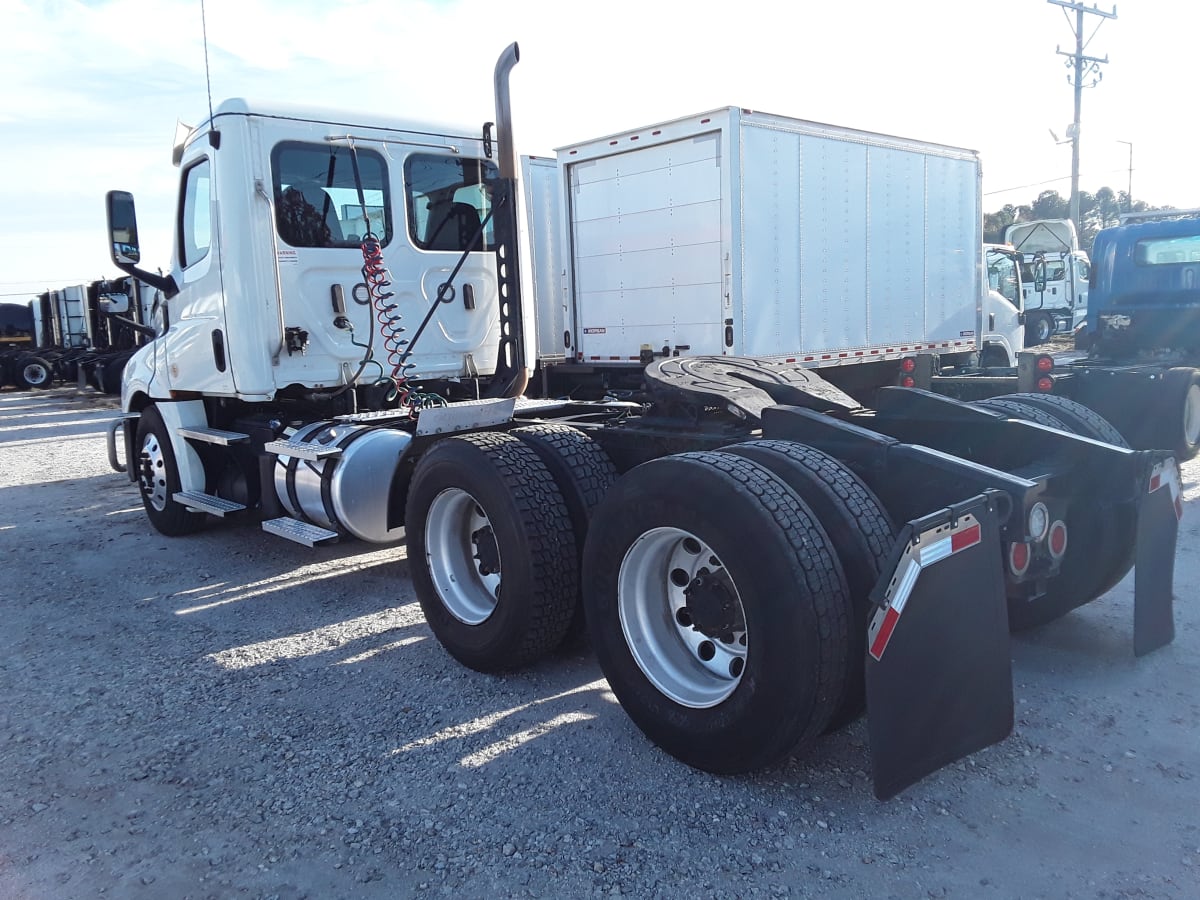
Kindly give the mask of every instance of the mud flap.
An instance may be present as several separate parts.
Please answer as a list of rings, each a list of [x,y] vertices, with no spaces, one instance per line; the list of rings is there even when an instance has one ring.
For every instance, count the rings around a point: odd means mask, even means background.
[[[1147,492],[1138,508],[1137,545],[1135,565],[1134,644],[1135,656],[1141,656],[1168,644],[1174,639],[1173,603],[1173,575],[1179,522],[1182,515],[1182,499],[1179,473],[1174,458],[1168,458],[1153,466]]]
[[[1008,511],[1008,497],[989,490],[965,502],[912,521],[902,529],[889,566],[871,595],[878,608],[868,630],[866,677],[869,734],[876,796],[884,801],[943,766],[1006,738],[1013,727],[1013,693],[1009,638],[999,528]]]

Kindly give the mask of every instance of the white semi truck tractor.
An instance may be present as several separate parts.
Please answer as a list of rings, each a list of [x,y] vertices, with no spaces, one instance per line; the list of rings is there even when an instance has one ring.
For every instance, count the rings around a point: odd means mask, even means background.
[[[257,516],[266,531],[304,544],[405,541],[412,578],[430,629],[452,656],[478,671],[502,671],[532,664],[584,627],[617,699],[650,740],[697,769],[731,774],[767,765],[867,713],[876,793],[887,798],[947,763],[1005,738],[1014,721],[1009,629],[1038,625],[1102,595],[1135,565],[1134,650],[1144,654],[1173,639],[1172,602],[1179,477],[1169,454],[1116,447],[1079,424],[1047,420],[1019,403],[992,409],[901,387],[883,388],[870,408],[805,360],[759,352],[772,325],[725,314],[725,290],[738,282],[773,291],[780,328],[821,322],[843,361],[834,316],[863,283],[846,277],[838,294],[811,293],[798,314],[764,244],[728,270],[682,240],[693,229],[711,229],[718,246],[735,220],[747,241],[766,237],[774,210],[734,203],[717,166],[709,166],[710,205],[674,205],[669,187],[630,157],[588,167],[558,162],[561,189],[609,167],[620,197],[587,187],[588,206],[565,204],[563,239],[611,308],[565,339],[585,354],[647,354],[636,391],[580,402],[543,389],[538,336],[552,333],[522,282],[560,278],[534,228],[522,228],[507,76],[519,57],[514,43],[496,64],[496,123],[480,129],[225,102],[176,148],[180,199],[169,275],[142,271],[132,195],[111,191],[108,206],[113,261],[162,292],[160,333],[129,360],[108,451],[137,487],[156,530],[180,537],[227,516]],[[982,282],[977,167],[971,156],[897,141],[885,145],[872,190],[889,192],[898,217],[938,179],[956,178],[972,197],[926,219],[965,297],[937,287],[937,309],[960,316],[962,334],[929,337],[914,323],[912,343],[868,345],[899,359],[918,341],[976,341]],[[862,251],[858,214],[838,213],[838,181],[826,185],[827,234],[806,249],[805,267],[847,267]],[[674,313],[681,326],[666,349],[639,330],[617,350],[601,350],[613,324],[644,305]],[[909,285],[890,299],[882,270],[855,310],[905,321],[907,304],[928,305]],[[683,136],[667,151],[668,161],[698,173],[715,139],[727,158],[738,149],[719,128],[716,137]],[[779,153],[849,155],[783,126]],[[676,355],[688,314],[716,351]],[[893,259],[902,272],[927,271],[922,255]],[[626,146],[675,140],[668,125]],[[640,217],[631,205],[658,197],[658,213]],[[635,291],[620,286],[634,272],[646,276]]]

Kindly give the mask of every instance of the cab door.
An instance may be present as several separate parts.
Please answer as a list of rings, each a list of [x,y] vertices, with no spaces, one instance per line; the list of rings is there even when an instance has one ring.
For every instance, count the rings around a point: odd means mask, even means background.
[[[1023,348],[1023,308],[1020,273],[1020,258],[1018,253],[998,248],[985,248],[985,269],[987,280],[983,306],[983,342],[985,356],[993,357],[987,364],[999,363],[997,350],[1002,350],[1007,358],[1003,365],[1015,365],[1015,354]]]

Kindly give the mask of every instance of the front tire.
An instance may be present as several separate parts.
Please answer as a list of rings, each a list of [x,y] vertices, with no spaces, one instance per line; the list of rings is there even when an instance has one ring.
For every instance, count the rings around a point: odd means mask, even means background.
[[[54,370],[49,362],[39,356],[29,355],[19,359],[17,366],[17,380],[20,387],[29,390],[47,389],[52,386],[54,378]]]
[[[804,502],[776,476],[753,461],[722,452],[700,452],[662,458],[640,465],[619,479],[595,514],[585,549],[583,579],[588,628],[601,668],[624,709],[648,738],[675,757],[698,769],[725,774],[750,771],[773,763],[821,734],[842,698],[849,635],[847,583],[826,534]]]
[[[1048,341],[1054,332],[1054,323],[1050,316],[1043,313],[1036,313],[1028,315],[1025,326],[1025,343],[1027,347],[1039,345]]]
[[[501,433],[477,433],[445,438],[420,459],[411,481],[405,517],[411,575],[426,620],[443,647],[462,664],[479,671],[492,672],[515,669],[546,655],[562,641],[573,611],[578,581],[577,553],[573,529],[562,494],[536,452],[516,437]]]
[[[1168,370],[1163,377],[1162,396],[1157,408],[1157,426],[1153,442],[1159,448],[1171,451],[1180,462],[1190,459],[1200,450],[1200,371],[1189,367],[1176,367]]]
[[[204,514],[190,512],[187,508],[174,500],[174,495],[181,490],[177,464],[166,426],[155,407],[151,406],[143,410],[138,421],[136,444],[138,448],[138,483],[144,507],[153,527],[162,534],[169,536],[181,536],[195,532],[204,525]]]

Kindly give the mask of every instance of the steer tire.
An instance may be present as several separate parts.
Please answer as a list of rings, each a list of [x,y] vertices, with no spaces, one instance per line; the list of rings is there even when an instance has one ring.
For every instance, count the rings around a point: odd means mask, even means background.
[[[730,453],[707,451],[664,457],[640,465],[621,477],[595,512],[585,547],[583,580],[588,629],[601,668],[620,704],[647,737],[671,755],[698,769],[725,775],[768,766],[806,745],[823,731],[842,698],[849,635],[847,583],[828,537],[815,516],[794,491],[761,465]],[[715,665],[710,654],[713,645],[720,647]]]
[[[556,423],[545,423],[519,427],[509,432],[534,450],[550,472],[564,499],[576,542],[577,558],[581,563],[584,545],[592,514],[617,479],[617,471],[608,455],[598,443],[580,429]],[[577,582],[572,619],[564,642],[572,648],[586,637],[586,628],[580,590]]]
[[[1055,327],[1053,319],[1045,313],[1032,313],[1027,315],[1024,331],[1025,338],[1024,343],[1026,347],[1031,347],[1046,343],[1054,333]]]
[[[408,494],[405,519],[411,576],[428,625],[446,650],[461,663],[477,671],[494,672],[519,668],[544,656],[561,643],[573,613],[578,582],[577,547],[567,505],[551,473],[532,448],[515,436],[502,433],[475,433],[446,438],[427,451],[416,466]]]
[[[30,354],[20,358],[16,365],[16,375],[18,386],[25,389],[46,389],[52,386],[54,379],[54,368],[45,358]]]
[[[877,497],[859,477],[836,459],[821,451],[792,441],[756,440],[723,448],[725,452],[754,460],[786,482],[812,510],[828,535],[846,576],[850,602],[851,637],[846,670],[844,695],[825,730],[830,731],[841,729],[858,718],[865,709],[865,673],[868,625],[873,607],[868,596],[886,565],[896,534],[896,528]]]
[[[1151,427],[1152,443],[1156,449],[1170,450],[1180,462],[1188,460],[1195,456],[1200,446],[1200,370],[1188,367],[1170,368],[1163,376],[1160,397],[1153,410],[1154,423]]]
[[[1127,449],[1130,445],[1125,438],[1107,419],[1088,407],[1071,399],[1055,395],[1025,392],[1008,395],[996,399],[1010,400],[1038,408],[1062,421],[1064,428],[1079,435]]]
[[[205,514],[192,512],[173,498],[181,489],[179,471],[168,431],[156,407],[150,406],[141,412],[136,430],[137,466],[137,479],[143,505],[153,527],[162,534],[174,537],[192,533],[204,526]]]

